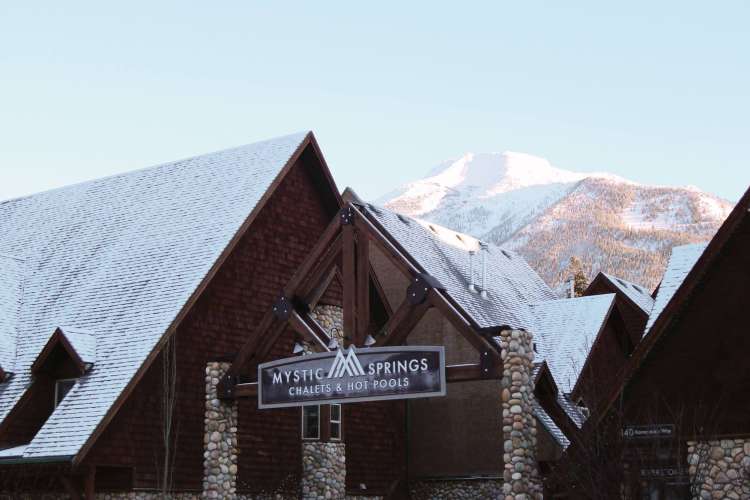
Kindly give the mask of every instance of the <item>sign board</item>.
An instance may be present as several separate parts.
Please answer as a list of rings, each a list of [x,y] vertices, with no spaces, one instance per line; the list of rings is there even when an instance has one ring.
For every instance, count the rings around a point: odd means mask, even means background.
[[[656,424],[654,425],[625,426],[623,430],[623,437],[628,440],[635,439],[658,439],[671,438],[674,436],[675,426],[672,424]]]
[[[681,466],[676,466],[672,467],[660,467],[642,468],[640,471],[642,478],[681,478],[687,475],[687,473]]]
[[[313,354],[278,360],[258,365],[258,408],[291,407],[327,403],[342,403],[445,396],[446,391],[444,346],[401,346],[393,347],[340,349],[334,352]]]

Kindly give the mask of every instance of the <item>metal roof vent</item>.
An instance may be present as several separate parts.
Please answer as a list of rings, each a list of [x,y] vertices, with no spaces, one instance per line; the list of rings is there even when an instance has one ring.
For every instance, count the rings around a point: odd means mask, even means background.
[[[474,257],[476,253],[473,249],[468,252],[468,282],[469,280],[468,290],[473,293],[477,293],[478,291],[476,286],[474,282],[474,278],[473,271],[474,273],[473,265]]]
[[[488,253],[488,244],[484,242],[479,242],[480,250],[482,255],[481,266],[481,297],[485,299],[487,298],[486,279],[487,255]]]

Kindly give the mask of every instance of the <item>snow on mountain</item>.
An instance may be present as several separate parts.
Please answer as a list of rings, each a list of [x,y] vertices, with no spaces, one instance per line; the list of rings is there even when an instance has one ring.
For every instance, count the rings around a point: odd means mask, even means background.
[[[455,160],[447,161],[437,166],[424,178],[401,187],[378,201],[391,209],[518,250],[553,287],[565,280],[566,266],[571,256],[579,256],[591,278],[601,270],[653,288],[658,282],[672,246],[709,239],[733,207],[730,203],[694,188],[661,187],[640,185],[611,174],[573,172],[555,167],[545,159],[517,152],[469,154]]]

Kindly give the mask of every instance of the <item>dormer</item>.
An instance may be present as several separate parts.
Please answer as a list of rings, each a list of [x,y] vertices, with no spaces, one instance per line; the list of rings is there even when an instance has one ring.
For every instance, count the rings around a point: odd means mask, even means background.
[[[78,330],[58,327],[53,333],[31,366],[31,370],[34,375],[44,373],[56,379],[67,378],[76,378],[82,376],[92,367],[96,360],[96,339],[92,334]]]

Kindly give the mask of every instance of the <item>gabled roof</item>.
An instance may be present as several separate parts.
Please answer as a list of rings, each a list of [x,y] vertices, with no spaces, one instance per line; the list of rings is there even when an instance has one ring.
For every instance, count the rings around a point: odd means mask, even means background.
[[[486,271],[485,286],[488,298],[483,298],[480,294],[469,291],[469,250],[475,250],[477,254],[473,258],[473,271],[475,284],[481,285],[482,252],[479,248],[479,242],[473,237],[402,215],[380,207],[364,205],[365,210],[387,231],[426,272],[439,280],[449,294],[480,328],[504,326],[531,329],[532,319],[526,304],[532,302],[555,299],[554,293],[519,254],[490,244],[486,244]]]
[[[142,374],[167,332],[171,332],[187,307],[268,197],[281,178],[307,145],[317,148],[311,133],[299,133],[0,203],[0,252],[24,257],[26,264],[24,295],[18,326],[19,337],[15,376],[0,386],[0,421],[6,417],[31,381],[31,366],[58,324],[74,325],[77,330],[93,333],[96,339],[96,364],[64,399],[22,453],[25,459],[77,456],[132,381]],[[73,341],[83,352],[85,342]]]
[[[22,293],[23,261],[15,257],[0,255],[0,384],[7,374],[14,372],[18,318],[19,310],[21,305]]]
[[[619,385],[602,404],[597,413],[597,421],[605,416],[609,407],[613,404],[630,381],[638,372],[644,361],[650,354],[654,346],[665,332],[669,331],[669,327],[681,310],[689,301],[694,291],[713,266],[725,245],[750,222],[750,187],[744,194],[712,239],[707,245],[700,244],[688,245],[674,248],[664,278],[658,288],[655,303],[648,322],[643,340],[636,347],[623,373]]]
[[[647,336],[651,328],[657,319],[683,282],[693,267],[707,247],[707,243],[700,243],[674,247],[673,249],[651,310],[649,316],[645,331]]]
[[[640,285],[635,284],[618,277],[604,273],[600,273],[598,277],[600,276],[608,281],[611,285],[624,294],[632,303],[643,311],[647,315],[651,312],[654,302],[654,300],[648,290]]]
[[[592,296],[536,302],[528,306],[533,319],[533,326],[531,330],[535,335],[540,358],[546,361],[560,390],[564,393],[571,393],[583,368],[591,348],[595,343],[607,320],[614,304],[615,294],[605,294]]]
[[[96,338],[93,334],[67,329],[56,328],[44,347],[31,365],[31,372],[36,373],[44,369],[47,359],[57,346],[61,346],[67,353],[76,366],[80,375],[83,375],[95,361],[96,357]]]
[[[538,420],[549,433],[558,443],[564,450],[569,446],[570,442],[569,440],[562,430],[556,425],[554,421],[539,403],[535,399],[532,404],[534,414]]]

